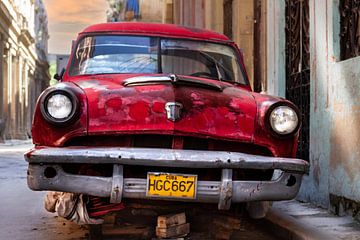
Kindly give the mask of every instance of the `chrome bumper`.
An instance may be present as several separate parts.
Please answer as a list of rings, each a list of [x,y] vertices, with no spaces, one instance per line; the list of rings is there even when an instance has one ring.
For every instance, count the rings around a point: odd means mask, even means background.
[[[69,147],[65,148],[40,148],[31,150],[25,154],[25,159],[29,162],[28,177],[28,186],[34,190],[46,190],[81,193],[103,197],[110,197],[111,202],[121,202],[122,198],[152,199],[146,193],[147,179],[123,178],[123,165],[128,165],[193,168],[222,168],[222,176],[221,181],[198,181],[196,199],[180,200],[213,203],[218,203],[219,209],[229,209],[232,203],[255,201],[271,201],[292,199],[296,196],[300,188],[302,175],[308,171],[308,162],[298,159],[266,157],[233,152],[186,150],[160,149],[132,148],[92,148]],[[61,167],[61,163],[86,163],[96,164],[109,163],[113,164],[113,177],[102,177],[78,175],[66,173]],[[275,169],[278,174],[270,181],[232,181],[232,170],[237,168],[244,169]],[[46,169],[53,169],[56,174],[50,177],[45,174]],[[175,199],[160,198],[164,200],[179,200]]]

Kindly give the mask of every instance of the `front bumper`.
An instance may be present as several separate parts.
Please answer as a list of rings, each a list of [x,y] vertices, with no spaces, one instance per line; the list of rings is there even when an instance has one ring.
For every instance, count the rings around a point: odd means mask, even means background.
[[[28,177],[28,186],[33,190],[46,190],[81,193],[89,195],[104,197],[110,197],[111,202],[121,202],[123,198],[153,199],[146,195],[147,180],[138,178],[123,178],[123,167],[127,165],[149,166],[181,168],[217,168],[222,169],[221,181],[198,181],[196,199],[184,200],[180,201],[191,201],[213,203],[218,203],[219,209],[229,209],[232,203],[255,201],[272,201],[293,199],[298,193],[301,183],[302,175],[308,171],[308,162],[299,159],[268,157],[233,152],[166,149],[100,147],[98,148],[79,147],[49,148],[38,147],[25,154],[25,159],[29,162]],[[66,173],[60,165],[64,163],[103,164],[113,164],[113,177],[88,176]],[[232,181],[232,170],[237,168],[244,169],[274,169],[276,173],[271,181]],[[50,168],[53,174],[45,174]],[[159,198],[165,200],[180,200],[178,199]]]

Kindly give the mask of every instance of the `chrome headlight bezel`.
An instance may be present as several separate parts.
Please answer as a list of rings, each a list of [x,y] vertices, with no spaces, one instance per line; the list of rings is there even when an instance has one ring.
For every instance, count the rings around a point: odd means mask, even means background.
[[[75,94],[70,90],[64,89],[54,89],[43,96],[41,100],[41,104],[40,108],[42,115],[46,121],[54,125],[59,126],[63,126],[68,124],[72,122],[76,117],[79,111],[79,101]],[[56,118],[49,113],[48,108],[49,99],[56,95],[63,95],[67,97],[70,100],[72,109],[71,110],[68,116],[63,118]]]
[[[290,103],[286,102],[281,102],[273,105],[268,109],[266,119],[268,127],[273,134],[279,137],[288,137],[292,136],[296,133],[297,133],[301,125],[301,116],[299,110],[294,106]],[[283,132],[276,128],[273,121],[272,120],[272,116],[275,111],[280,109],[281,108],[285,108],[283,109],[291,110],[296,118],[297,122],[295,126],[293,129],[289,129],[289,131]]]

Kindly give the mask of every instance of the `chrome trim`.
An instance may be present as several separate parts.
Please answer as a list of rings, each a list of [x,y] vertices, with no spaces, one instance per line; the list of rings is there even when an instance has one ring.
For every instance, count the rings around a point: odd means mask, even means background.
[[[267,201],[286,200],[293,199],[297,194],[300,188],[302,175],[290,173],[282,172],[277,179],[268,181],[231,181],[231,170],[225,168],[222,173],[222,181],[198,181],[196,199],[189,199],[153,198],[146,195],[147,179],[125,178],[119,182],[122,188],[122,198],[151,199],[174,201],[198,202],[211,203],[218,203],[219,209],[228,209],[231,203],[258,201]],[[54,164],[29,164],[28,173],[28,186],[33,190],[46,190],[68,192],[81,193],[94,196],[105,197],[110,197],[113,192],[113,177],[102,177],[79,175],[71,174],[64,172],[60,165]],[[55,168],[57,173],[55,177],[51,178],[46,178],[43,173],[47,167]],[[117,203],[123,199],[118,198]]]
[[[181,112],[183,108],[183,105],[181,103],[177,102],[168,102],[165,104],[165,108],[167,115],[167,119],[174,122],[180,119],[181,117]]]
[[[276,169],[293,172],[302,173],[307,173],[309,168],[308,162],[300,159],[290,158],[270,157],[233,152],[197,150],[168,149],[148,148],[129,148],[107,147],[38,147],[25,154],[25,159],[30,163],[74,163],[103,164],[108,163],[117,164],[166,167],[167,166],[175,167],[204,168],[219,168],[230,169],[234,168],[253,169]]]
[[[230,209],[232,196],[233,194],[233,180],[232,182],[233,170],[231,169],[222,169],[221,183],[220,187],[219,198],[218,209],[221,210],[226,210]]]
[[[123,166],[118,164],[114,164],[113,168],[112,187],[111,186],[110,201],[112,203],[117,203],[121,202],[123,190]]]
[[[132,86],[147,85],[156,84],[160,84],[168,82],[172,82],[172,78],[171,78],[168,76],[137,76],[139,77],[134,77],[126,79],[123,83],[123,84],[125,87]]]
[[[129,78],[125,80],[124,79],[123,85],[126,87],[136,86],[151,85],[155,85],[159,84],[170,83],[174,85],[190,85],[196,87],[196,86],[201,87],[208,88],[214,90],[221,91],[224,89],[221,85],[214,83],[206,81],[199,80],[191,77],[180,76],[178,75],[172,74],[168,76],[141,76]]]

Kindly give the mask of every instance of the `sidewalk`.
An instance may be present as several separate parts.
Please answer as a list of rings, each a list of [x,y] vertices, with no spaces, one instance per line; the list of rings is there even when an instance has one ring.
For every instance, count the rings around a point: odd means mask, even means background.
[[[332,239],[353,240],[360,240],[360,223],[355,221],[351,216],[346,216],[342,217],[336,216],[323,209],[315,207],[309,203],[302,203],[294,200],[292,201],[286,201],[274,203],[273,207],[266,217],[266,221],[270,224],[274,232],[275,232],[282,238],[296,240],[324,239],[328,240]]]
[[[31,148],[33,147],[32,140],[33,139],[30,139],[26,140],[5,140],[5,142],[1,143],[0,144],[0,153],[17,152],[25,152]]]

